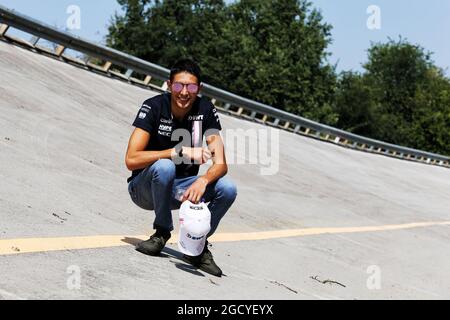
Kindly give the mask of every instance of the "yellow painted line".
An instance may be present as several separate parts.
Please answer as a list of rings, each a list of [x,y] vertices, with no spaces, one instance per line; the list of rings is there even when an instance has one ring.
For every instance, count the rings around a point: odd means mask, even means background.
[[[48,252],[52,251],[75,250],[100,248],[117,247],[134,244],[149,237],[146,235],[133,236],[115,235],[107,235],[103,236],[68,237],[48,238],[38,238],[8,239],[0,240],[0,256],[7,255],[15,255],[27,253]],[[238,233],[222,233],[213,235],[210,239],[211,242],[227,242],[246,241],[265,240],[278,238],[297,237],[313,235],[332,234],[373,232],[400,230],[424,227],[450,225],[450,221],[443,221],[441,222],[426,222],[403,224],[374,226],[352,227],[318,228],[311,228],[260,232]],[[168,243],[175,244],[177,241],[176,231],[173,236]]]
[[[13,239],[0,240],[0,255],[10,255],[27,253],[46,252],[51,251],[72,250],[89,249],[111,247],[117,247],[127,245],[127,243],[121,240],[128,238],[127,236],[88,236],[84,237],[69,237],[47,238],[35,238]],[[129,238],[135,238],[135,236],[130,236]],[[138,238],[146,238],[142,236]]]
[[[441,222],[427,222],[392,225],[373,226],[355,227],[316,228],[297,229],[287,230],[283,230],[262,232],[234,234],[230,233],[224,233],[211,236],[211,242],[217,241],[218,242],[263,240],[278,238],[294,237],[298,237],[312,235],[330,234],[353,233],[373,232],[394,230],[398,230],[415,228],[433,226],[450,225],[450,221],[445,221]],[[237,240],[236,237],[240,237]]]

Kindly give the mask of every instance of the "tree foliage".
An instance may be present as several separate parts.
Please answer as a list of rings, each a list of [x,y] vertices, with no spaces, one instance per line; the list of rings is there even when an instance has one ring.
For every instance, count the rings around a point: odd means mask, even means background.
[[[374,44],[369,50],[368,62],[364,66],[365,72],[361,74],[355,73],[343,73],[340,77],[335,102],[339,117],[338,126],[348,131],[393,143],[444,154],[450,154],[450,81],[445,76],[443,71],[434,65],[430,54],[421,47],[401,39],[397,42],[392,40],[383,44]]]
[[[332,102],[336,80],[334,68],[325,63],[326,49],[330,41],[330,26],[322,22],[322,16],[305,0],[243,0],[227,5],[221,0],[170,0],[160,1],[138,0],[118,0],[125,12],[122,16],[116,15],[109,28],[107,45],[169,68],[179,57],[191,57],[201,65],[206,82],[245,97],[316,120],[332,124],[336,122],[337,117],[332,108]]]

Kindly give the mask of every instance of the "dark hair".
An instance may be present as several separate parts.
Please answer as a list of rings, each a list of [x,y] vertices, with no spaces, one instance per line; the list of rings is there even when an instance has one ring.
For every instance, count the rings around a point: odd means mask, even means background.
[[[170,75],[170,79],[172,82],[175,76],[175,75],[182,72],[186,72],[191,74],[198,78],[198,83],[202,82],[201,81],[201,71],[199,66],[197,63],[190,59],[181,59],[175,63],[171,69]]]

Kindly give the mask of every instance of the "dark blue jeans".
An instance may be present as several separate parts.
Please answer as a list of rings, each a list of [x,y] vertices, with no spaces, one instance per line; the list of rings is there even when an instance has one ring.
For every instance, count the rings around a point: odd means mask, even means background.
[[[188,189],[199,177],[195,176],[177,179],[175,175],[175,165],[171,160],[163,159],[156,162],[144,170],[129,183],[128,188],[129,193],[134,203],[141,208],[147,210],[154,210],[156,215],[153,228],[161,228],[170,231],[174,230],[173,225],[171,210],[178,209],[182,204],[175,197],[176,188]],[[237,195],[237,190],[235,184],[226,176],[207,186],[205,193],[203,197],[206,203],[209,203],[208,207],[211,213],[211,230],[207,237],[210,237],[216,230],[221,220],[233,203]]]

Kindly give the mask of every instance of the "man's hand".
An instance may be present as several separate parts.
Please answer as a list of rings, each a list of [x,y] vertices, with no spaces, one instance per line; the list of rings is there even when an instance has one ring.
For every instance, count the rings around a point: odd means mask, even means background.
[[[201,165],[207,163],[209,159],[211,159],[212,155],[209,149],[207,148],[195,148],[183,147],[183,156],[191,160],[193,160],[195,164],[199,164]]]
[[[194,182],[184,194],[181,202],[188,200],[195,204],[198,204],[203,196],[206,190],[208,183],[207,179],[203,177],[200,177]]]

